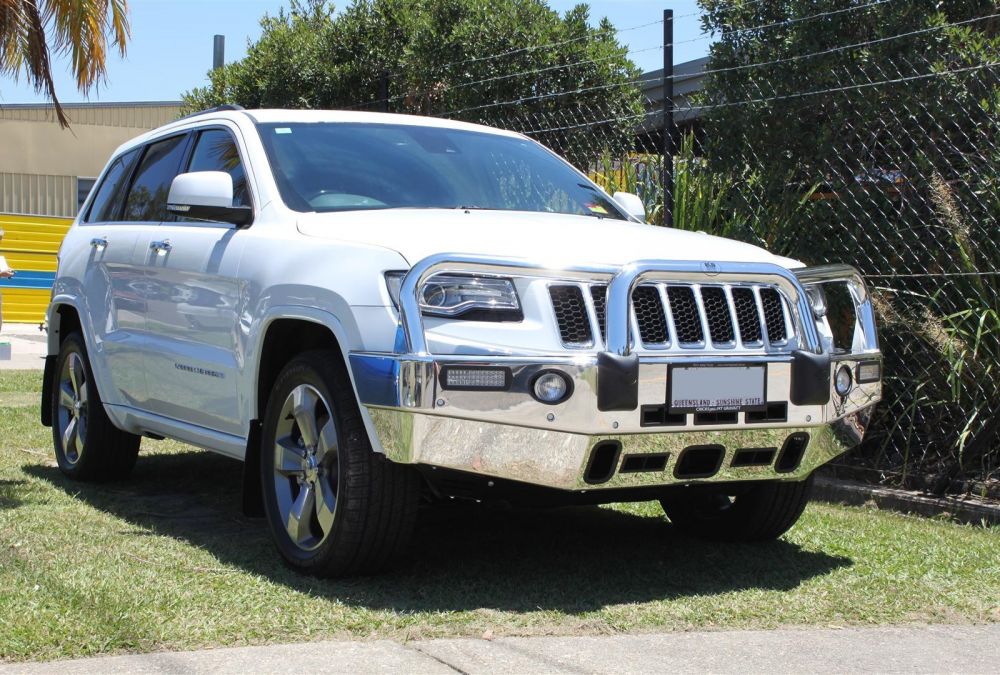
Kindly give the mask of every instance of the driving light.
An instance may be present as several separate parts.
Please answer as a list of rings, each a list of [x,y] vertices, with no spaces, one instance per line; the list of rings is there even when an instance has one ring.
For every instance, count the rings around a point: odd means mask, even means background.
[[[835,390],[840,396],[845,397],[850,391],[852,387],[852,377],[850,368],[844,364],[837,370],[835,381]]]
[[[822,286],[818,285],[812,285],[805,288],[807,297],[809,301],[813,314],[816,319],[820,319],[826,316],[828,310],[826,297]]]
[[[459,367],[447,366],[442,369],[442,388],[448,390],[464,390],[503,391],[509,388],[511,381],[511,372],[508,368],[484,367]]]
[[[881,364],[877,362],[860,363],[857,368],[856,380],[859,384],[877,382],[881,380]]]
[[[569,380],[561,373],[554,371],[544,372],[536,377],[532,387],[532,391],[535,398],[539,401],[546,404],[556,404],[566,399],[571,392],[571,386]]]
[[[439,274],[427,280],[420,294],[420,306],[424,315],[490,321],[519,321],[523,318],[516,290],[512,281],[506,278],[470,276],[447,274]],[[387,272],[385,276],[388,291],[394,303],[398,308],[402,282],[406,272]]]

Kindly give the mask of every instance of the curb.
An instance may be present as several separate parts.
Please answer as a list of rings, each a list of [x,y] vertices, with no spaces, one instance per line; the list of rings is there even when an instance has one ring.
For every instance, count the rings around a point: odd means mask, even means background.
[[[855,506],[873,503],[880,509],[931,517],[945,516],[959,522],[976,525],[1000,525],[1000,504],[992,505],[959,498],[940,498],[923,495],[908,491],[892,489],[858,482],[817,477],[812,494],[814,500]]]

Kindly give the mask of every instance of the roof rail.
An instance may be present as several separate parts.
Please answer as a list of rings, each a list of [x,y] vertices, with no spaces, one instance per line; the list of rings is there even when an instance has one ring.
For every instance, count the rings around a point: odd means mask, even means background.
[[[178,121],[198,115],[215,112],[226,111],[242,111],[246,108],[237,104],[224,104],[190,113],[179,118],[174,121]]]

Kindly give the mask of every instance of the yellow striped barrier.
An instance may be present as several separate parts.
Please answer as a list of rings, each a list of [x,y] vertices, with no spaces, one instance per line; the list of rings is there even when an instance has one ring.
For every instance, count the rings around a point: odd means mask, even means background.
[[[0,242],[0,253],[17,273],[12,279],[0,279],[0,291],[3,297],[2,306],[3,321],[33,323],[42,322],[49,302],[57,264],[56,256],[62,241],[72,222],[69,218],[7,214],[0,214],[0,227],[4,232],[4,237]]]

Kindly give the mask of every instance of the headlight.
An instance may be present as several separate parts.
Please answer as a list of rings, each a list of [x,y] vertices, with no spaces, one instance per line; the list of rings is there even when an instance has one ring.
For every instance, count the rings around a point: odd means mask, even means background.
[[[805,287],[807,297],[811,306],[813,314],[816,319],[821,319],[826,316],[828,310],[825,292],[821,285],[811,285]]]
[[[522,321],[523,317],[516,290],[512,281],[506,278],[455,275],[451,274],[440,274],[432,277],[425,283],[421,293],[420,307],[424,315],[482,321]],[[388,290],[393,303],[398,307],[401,285],[406,272],[387,272],[385,276]]]

